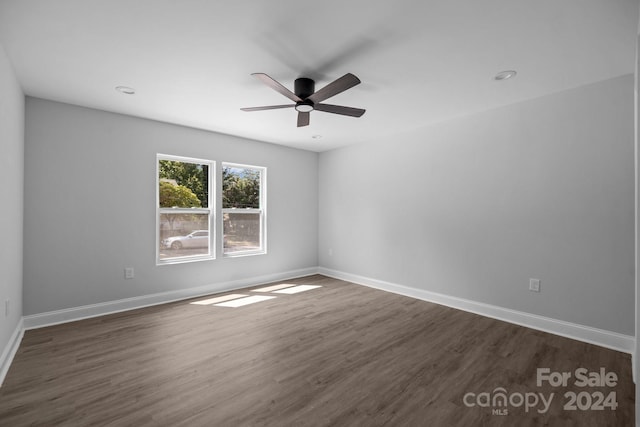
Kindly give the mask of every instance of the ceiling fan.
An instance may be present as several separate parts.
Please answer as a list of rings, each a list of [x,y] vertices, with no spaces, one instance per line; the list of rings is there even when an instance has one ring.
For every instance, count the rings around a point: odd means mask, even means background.
[[[276,105],[268,106],[241,108],[241,110],[246,112],[286,108],[295,108],[298,112],[297,127],[309,126],[310,112],[314,110],[336,114],[355,117],[359,117],[366,113],[364,109],[328,104],[321,103],[325,100],[361,83],[361,82],[355,75],[348,73],[332,82],[316,92],[315,89],[315,81],[309,78],[299,78],[294,81],[294,92],[292,92],[281,84],[266,74],[262,73],[253,73],[252,75],[256,77],[268,86],[295,102],[295,104]]]

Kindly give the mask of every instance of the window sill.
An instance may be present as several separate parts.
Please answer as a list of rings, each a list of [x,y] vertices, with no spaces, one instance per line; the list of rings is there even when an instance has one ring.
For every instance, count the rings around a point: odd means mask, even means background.
[[[160,266],[180,264],[196,262],[205,261],[216,260],[215,256],[208,255],[210,256],[194,257],[174,258],[166,260],[156,260],[156,266]]]

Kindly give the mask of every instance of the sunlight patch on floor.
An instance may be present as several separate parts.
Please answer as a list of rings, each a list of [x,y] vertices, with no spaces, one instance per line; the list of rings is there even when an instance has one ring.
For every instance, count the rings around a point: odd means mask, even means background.
[[[208,298],[188,303],[190,304],[208,306],[231,307],[239,307],[275,298],[277,296],[255,295],[250,296],[245,294],[230,294],[212,298]],[[319,285],[299,285],[291,283],[284,283],[251,290],[253,292],[284,294],[295,294],[322,287]]]
[[[294,284],[277,284],[279,285],[274,285],[257,289],[251,290],[254,292],[271,292],[286,288],[297,286]]]
[[[245,297],[249,296],[248,295],[240,294],[232,294],[228,295],[196,301],[190,303],[190,304],[201,305],[210,305],[240,298]]]
[[[271,299],[276,298],[275,296],[265,296],[258,295],[254,296],[251,296],[243,298],[236,299],[229,301],[216,304],[214,306],[225,307],[238,307],[255,303]]]
[[[299,285],[297,286],[288,288],[275,291],[272,293],[289,294],[295,294],[297,293],[306,291],[317,288],[318,288],[322,287],[318,285]]]

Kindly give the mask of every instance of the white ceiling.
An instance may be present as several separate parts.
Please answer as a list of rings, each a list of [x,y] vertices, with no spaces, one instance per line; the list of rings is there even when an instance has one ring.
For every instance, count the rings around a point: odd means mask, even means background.
[[[638,0],[325,0],[321,1],[291,0],[0,0],[0,39],[27,95],[220,132],[309,150],[320,151],[360,142],[393,138],[394,134],[449,119],[634,72]],[[361,119],[316,112],[311,112],[311,126],[296,128],[296,111],[288,109],[246,113],[239,108],[291,102],[250,75],[255,72],[265,72],[292,90],[295,77],[316,78],[316,90],[349,71],[359,77],[363,83],[325,102],[368,109]],[[501,82],[492,80],[497,71],[517,69],[517,78]],[[118,84],[136,88],[136,95],[125,95],[113,90]]]

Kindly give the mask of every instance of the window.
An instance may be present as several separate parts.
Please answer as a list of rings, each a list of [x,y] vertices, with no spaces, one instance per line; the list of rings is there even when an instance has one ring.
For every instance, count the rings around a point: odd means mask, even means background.
[[[213,259],[215,255],[214,234],[212,217],[214,212],[211,200],[212,176],[215,165],[212,161],[164,155],[158,154],[157,160],[157,264],[164,264],[207,259]]]
[[[235,164],[223,163],[222,172],[222,206],[224,237],[223,251],[226,256],[234,256],[266,253],[266,234],[265,230],[266,218],[266,168]]]

